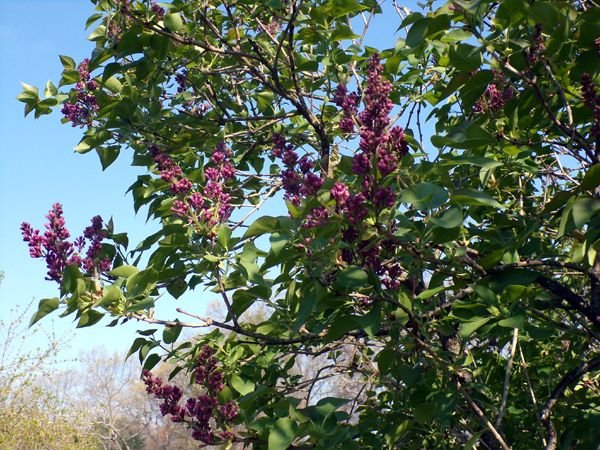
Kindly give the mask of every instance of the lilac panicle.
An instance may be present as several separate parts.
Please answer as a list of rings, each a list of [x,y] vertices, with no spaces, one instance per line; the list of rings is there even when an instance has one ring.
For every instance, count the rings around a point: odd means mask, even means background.
[[[72,243],[68,240],[70,236],[63,215],[63,209],[61,203],[55,203],[46,216],[48,221],[45,225],[45,230],[43,234],[38,230],[33,229],[29,223],[24,222],[21,226],[21,231],[24,241],[28,243],[30,256],[34,258],[44,258],[48,270],[46,279],[61,282],[65,268],[69,265],[75,265],[89,273],[96,271],[103,272],[110,270],[112,263],[108,258],[99,258],[102,247],[102,240],[106,237],[102,230],[103,222],[101,216],[96,216],[91,220],[92,224],[84,229],[83,236],[79,237]],[[87,239],[88,246],[84,259],[81,255]]]
[[[204,345],[198,356],[194,373],[196,383],[204,388],[206,392],[195,397],[188,398],[181,403],[183,396],[182,391],[176,386],[165,384],[162,379],[153,375],[150,371],[143,370],[142,379],[146,386],[146,392],[163,401],[160,405],[160,411],[163,416],[170,415],[173,422],[186,422],[191,428],[194,439],[209,445],[216,445],[228,441],[233,440],[235,436],[228,428],[239,413],[239,407],[233,400],[220,404],[217,394],[224,388],[222,373],[218,366],[218,362],[211,347]]]

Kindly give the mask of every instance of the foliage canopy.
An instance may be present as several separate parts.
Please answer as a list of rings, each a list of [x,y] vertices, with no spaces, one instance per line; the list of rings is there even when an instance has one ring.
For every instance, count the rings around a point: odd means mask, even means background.
[[[126,236],[96,217],[80,241],[68,242],[60,205],[54,205],[45,235],[23,225],[32,256],[47,258],[50,278],[60,283],[60,297],[43,300],[34,321],[58,308],[88,327],[108,315],[118,322],[135,319],[161,326],[141,332],[131,348],[147,370],[168,359],[206,391],[191,403],[178,403],[182,393],[146,372],[148,389],[163,400],[164,413],[189,424],[196,438],[207,444],[239,442],[259,448],[515,448],[596,448],[600,441],[598,336],[600,332],[600,94],[597,90],[600,48],[600,9],[594,1],[563,2],[532,0],[426,2],[421,11],[409,12],[397,5],[367,0],[304,1],[180,0],[158,4],[136,0],[94,0],[97,11],[88,21],[96,47],[89,59],[80,63],[61,55],[64,68],[58,87],[49,81],[43,98],[28,84],[19,98],[38,117],[60,106],[67,122],[83,129],[77,153],[97,152],[104,170],[121,155],[147,171],[130,185],[134,207],[162,226],[131,250]],[[181,309],[171,317],[154,317],[155,302],[169,302],[193,290],[207,289],[219,295],[228,314],[223,321]],[[371,23],[381,13],[398,15],[398,39],[377,49],[362,45]],[[357,387],[353,396],[312,398],[312,388],[338,376]],[[326,355],[328,364],[308,380],[292,371],[296,359]],[[258,324],[245,320],[245,312],[258,303],[268,306],[268,316]],[[193,343],[177,341],[185,327],[209,330]]]

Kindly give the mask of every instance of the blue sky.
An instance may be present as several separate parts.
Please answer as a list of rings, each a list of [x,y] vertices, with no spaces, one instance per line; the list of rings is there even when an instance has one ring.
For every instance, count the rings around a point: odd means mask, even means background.
[[[0,74],[0,132],[2,136],[0,170],[0,268],[6,274],[0,289],[0,320],[9,318],[12,308],[58,295],[57,284],[44,280],[46,270],[43,261],[29,258],[27,246],[21,239],[19,228],[22,221],[28,221],[36,228],[43,228],[44,216],[55,201],[63,204],[68,227],[72,235],[79,235],[92,216],[99,214],[106,219],[113,217],[117,231],[128,231],[133,245],[157,226],[145,222],[144,213],[134,216],[131,200],[124,194],[136,175],[135,169],[128,166],[126,153],[104,173],[95,154],[79,155],[72,150],[80,139],[83,130],[60,124],[60,112],[35,120],[31,117],[24,118],[23,105],[14,99],[21,91],[20,81],[40,87],[41,92],[47,80],[57,82],[62,68],[57,55],[66,54],[78,61],[90,55],[93,45],[85,39],[91,30],[84,30],[85,19],[93,13],[93,4],[84,0],[3,0],[0,18],[0,56],[2,63]],[[81,349],[99,345],[111,350],[123,351],[133,339],[138,325],[113,328],[98,327],[76,330],[70,319],[54,320],[44,319],[43,326],[54,327],[58,333],[74,336],[70,343],[69,352],[77,353]],[[381,43],[389,47],[394,45],[393,36],[399,24],[398,16],[390,10],[374,23],[367,44],[374,45]],[[194,310],[211,300],[205,294],[197,293],[171,307],[192,304]]]
[[[0,16],[0,56],[2,63],[0,74],[0,132],[2,136],[0,170],[0,269],[6,273],[0,289],[0,320],[10,318],[10,310],[18,305],[23,306],[33,300],[36,304],[42,298],[58,296],[57,284],[44,280],[46,270],[43,261],[29,258],[27,246],[21,239],[19,229],[21,221],[28,221],[36,228],[43,227],[45,214],[55,201],[63,204],[68,227],[72,235],[79,235],[94,215],[99,214],[106,219],[113,216],[117,230],[130,232],[134,243],[144,235],[151,226],[145,223],[144,216],[135,217],[131,204],[124,194],[136,175],[124,157],[102,174],[96,154],[78,155],[72,150],[81,137],[82,129],[60,124],[60,112],[34,120],[32,116],[24,118],[23,105],[14,98],[21,92],[20,81],[42,88],[49,79],[57,82],[62,68],[57,55],[66,54],[79,61],[90,54],[93,46],[86,38],[90,32],[83,29],[86,18],[94,12],[91,2],[80,0],[4,0],[2,6],[3,12]],[[70,351],[76,354],[80,349],[97,345],[105,346],[110,350],[122,350],[134,337],[136,326],[111,328],[95,327],[75,331],[71,319],[43,320],[44,327],[51,327],[53,321],[58,334],[75,335],[70,344]]]

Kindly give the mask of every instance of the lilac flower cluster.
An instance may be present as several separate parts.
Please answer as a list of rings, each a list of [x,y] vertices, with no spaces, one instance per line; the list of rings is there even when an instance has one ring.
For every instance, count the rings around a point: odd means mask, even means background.
[[[175,74],[175,80],[177,84],[177,92],[180,93],[184,92],[187,88],[187,70],[182,70],[182,71]]]
[[[598,37],[594,40],[594,44],[596,51],[597,56],[600,57],[600,37]]]
[[[542,24],[536,24],[534,33],[532,39],[532,44],[527,52],[527,60],[530,66],[533,66],[539,59],[542,55],[545,49],[544,38],[542,34]]]
[[[102,241],[105,237],[103,230],[103,221],[100,216],[96,216],[91,220],[92,224],[85,229],[82,236],[75,239],[73,243],[68,241],[70,234],[65,225],[65,220],[63,216],[63,209],[61,203],[55,203],[46,217],[49,221],[44,225],[46,229],[43,234],[40,230],[34,229],[28,222],[22,222],[21,231],[24,241],[28,243],[31,258],[44,258],[48,269],[46,279],[61,282],[65,268],[69,265],[76,265],[89,274],[107,272],[111,267],[111,261],[107,257],[99,258],[102,248]],[[87,240],[88,245],[85,257],[81,256]]]
[[[218,362],[214,355],[214,351],[208,346],[204,346],[198,356],[195,371],[195,383],[205,388],[206,393],[195,397],[190,397],[181,406],[180,402],[183,396],[182,391],[176,386],[167,384],[147,370],[143,372],[142,379],[146,385],[146,391],[162,401],[160,411],[163,416],[170,415],[173,422],[186,422],[192,430],[192,437],[208,445],[216,445],[233,439],[234,435],[229,429],[232,422],[238,415],[239,409],[234,401],[219,403],[218,394],[224,387],[222,373],[218,367]]]
[[[150,152],[157,165],[161,178],[170,183],[170,190],[177,198],[173,201],[172,212],[178,216],[192,221],[199,221],[207,224],[212,227],[219,223],[228,220],[233,210],[231,203],[231,194],[227,192],[226,183],[234,179],[236,175],[236,169],[229,160],[232,152],[221,142],[213,152],[211,158],[213,166],[205,169],[204,173],[207,181],[202,193],[194,189],[192,183],[183,173],[181,169],[174,160],[155,145],[150,147]]]
[[[111,39],[115,40],[116,41],[118,40],[122,32],[122,28],[117,21],[113,20],[110,20],[107,25],[107,36]]]
[[[400,159],[408,152],[404,131],[398,126],[390,127],[390,115],[393,105],[389,97],[392,87],[391,83],[382,77],[383,68],[377,54],[370,59],[367,81],[363,99],[364,109],[357,114],[357,94],[348,94],[345,87],[338,88],[334,102],[344,111],[344,119],[340,123],[341,131],[353,131],[348,124],[357,124],[360,139],[359,150],[354,156],[352,162],[352,170],[360,182],[360,191],[353,193],[349,186],[339,181],[335,183],[330,192],[336,204],[336,211],[345,217],[349,225],[342,233],[342,240],[346,245],[341,252],[341,259],[349,264],[359,264],[371,270],[378,275],[385,286],[391,289],[398,287],[398,277],[401,270],[391,257],[395,246],[384,243],[358,240],[360,234],[358,230],[369,212],[369,208],[380,210],[393,207],[397,200],[396,194],[391,187],[379,185],[376,181],[397,171]]]
[[[285,192],[284,198],[295,205],[299,205],[302,199],[316,194],[322,185],[323,181],[323,177],[314,172],[315,164],[306,154],[301,159],[291,144],[287,143],[284,137],[278,134],[273,137],[274,147],[272,151],[272,156],[280,159],[284,165],[285,169],[281,173],[282,184]]]
[[[357,95],[353,93],[349,94],[344,86],[338,87],[334,102],[342,108],[348,127],[345,131],[354,129],[349,126],[350,122],[358,124],[360,141],[359,146],[360,151],[355,154],[352,161],[352,171],[361,179],[361,192],[353,195],[348,194],[340,197],[340,189],[344,189],[342,185],[336,184],[331,192],[339,210],[343,211],[350,223],[359,223],[366,215],[366,200],[370,201],[379,209],[392,207],[396,200],[394,192],[389,188],[378,187],[376,181],[380,175],[384,177],[393,173],[398,167],[400,159],[407,153],[408,149],[403,130],[397,126],[390,127],[390,113],[393,107],[389,95],[392,89],[391,83],[382,76],[383,69],[378,55],[374,55],[369,62],[368,76],[363,100],[364,109],[357,115]],[[340,121],[340,127],[345,126]]]
[[[119,13],[118,15],[114,15],[108,18],[106,22],[107,33],[107,37],[116,42],[120,40],[123,30],[128,29],[132,22],[131,0],[116,0],[116,6]]]
[[[338,127],[344,132],[350,133],[354,132],[354,118],[357,114],[358,110],[359,96],[355,93],[348,93],[347,87],[341,84],[337,86],[336,93],[333,100],[334,104],[341,108],[343,115]]]
[[[591,134],[595,140],[600,139],[600,95],[596,91],[593,80],[587,72],[582,75],[582,93],[585,106],[593,110],[594,116],[593,122],[591,130]]]
[[[68,120],[72,122],[72,126],[91,126],[95,114],[99,109],[94,92],[100,87],[97,81],[91,78],[88,68],[89,63],[89,59],[84,59],[78,66],[80,81],[75,85],[76,99],[74,103],[66,102],[61,111]]]
[[[514,97],[515,92],[513,88],[506,83],[501,72],[495,70],[493,82],[488,85],[483,95],[478,99],[473,107],[473,112],[478,114],[481,113],[490,112],[494,113],[503,109],[507,102]]]
[[[165,13],[165,9],[156,3],[157,2],[152,1],[151,4],[151,11],[155,14],[157,18],[161,19],[164,17]]]
[[[272,19],[265,27],[265,31],[272,36],[274,36],[278,33],[281,28],[281,24],[280,23],[277,19]]]
[[[359,146],[360,150],[353,158],[352,168],[354,173],[363,177],[363,193],[368,198],[372,198],[376,193],[377,189],[374,183],[378,173],[382,176],[386,176],[392,173],[397,169],[400,158],[407,153],[408,148],[403,130],[399,126],[390,127],[390,115],[393,105],[389,97],[392,87],[391,83],[382,77],[383,68],[380,63],[378,55],[374,55],[369,62],[368,78],[363,100],[364,108],[358,115],[360,125],[359,132],[360,141]]]
[[[331,190],[331,197],[336,201],[336,212],[344,216],[352,224],[358,224],[367,216],[369,202],[377,209],[390,208],[396,203],[396,196],[391,188],[377,186],[376,179],[392,174],[398,167],[400,158],[407,153],[408,149],[403,130],[396,126],[390,127],[389,114],[394,106],[389,97],[392,87],[390,82],[384,79],[382,75],[383,69],[376,54],[370,59],[363,111],[358,111],[359,96],[355,93],[349,93],[344,85],[337,86],[334,103],[340,107],[343,113],[339,128],[348,133],[355,131],[355,125],[359,127],[360,151],[353,157],[352,166],[353,173],[358,175],[361,187],[360,192],[352,193],[347,185],[340,181],[336,182]],[[285,199],[298,206],[302,199],[316,194],[323,184],[323,176],[314,172],[314,163],[306,156],[299,158],[292,145],[279,135],[273,137],[274,147],[271,154],[281,160],[284,166],[281,176]],[[311,210],[302,225],[307,228],[317,227],[326,224],[331,212],[322,206]]]

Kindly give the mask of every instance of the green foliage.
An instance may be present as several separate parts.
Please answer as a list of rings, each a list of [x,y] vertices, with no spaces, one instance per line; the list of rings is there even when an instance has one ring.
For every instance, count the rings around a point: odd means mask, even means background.
[[[234,400],[240,408],[234,439],[259,448],[515,448],[598,448],[599,435],[600,219],[599,181],[600,135],[599,55],[600,11],[594,2],[500,1],[427,2],[428,9],[397,19],[402,38],[378,49],[363,46],[359,36],[370,31],[359,15],[376,18],[384,11],[371,0],[238,2],[174,0],[163,14],[146,2],[97,0],[91,39],[97,43],[88,66],[99,86],[78,151],[96,150],[105,169],[117,158],[132,155],[132,164],[147,169],[130,186],[134,209],[159,222],[162,228],[128,252],[126,235],[107,230],[113,269],[97,278],[67,267],[59,299],[43,300],[35,321],[62,305],[65,315],[77,314],[80,326],[92,325],[104,315],[164,325],[164,332],[143,331],[130,348],[147,370],[164,358],[191,372],[203,344],[215,348],[226,379],[222,401]],[[49,83],[41,100],[37,88],[24,84],[19,100],[37,117],[78,98],[79,65],[61,55],[64,70],[58,88]],[[202,287],[219,295],[227,312],[223,322],[180,310],[179,317],[155,318],[152,307]],[[365,116],[387,84],[404,136],[391,171],[380,154],[392,140],[392,123],[368,122]],[[293,164],[277,156],[281,138],[300,156],[307,155],[320,182],[314,190],[292,192],[284,177]],[[221,151],[236,170],[235,179],[219,179],[228,196],[209,203],[210,169],[223,168],[214,156]],[[358,388],[337,398],[319,398],[312,390],[340,378]],[[386,138],[369,157],[369,179],[356,166],[370,131]],[[328,363],[309,379],[293,373],[297,361],[322,355]],[[341,183],[351,196],[366,195],[359,221],[340,199]],[[357,91],[362,104],[340,111],[340,84]],[[180,331],[184,328],[214,328],[193,343],[177,344]],[[257,324],[245,319],[254,305],[267,305],[268,315]],[[192,187],[179,193],[172,178],[188,180]],[[204,194],[205,206],[193,206],[190,193]],[[164,166],[177,167],[182,175],[169,175]],[[225,204],[235,208],[231,217],[220,208]],[[391,204],[375,196],[389,193]],[[385,15],[395,10],[384,4]]]

